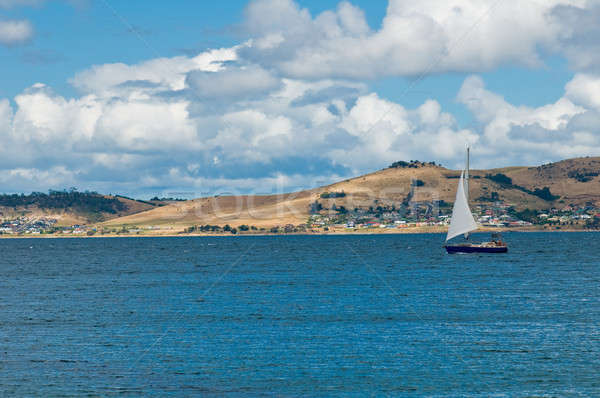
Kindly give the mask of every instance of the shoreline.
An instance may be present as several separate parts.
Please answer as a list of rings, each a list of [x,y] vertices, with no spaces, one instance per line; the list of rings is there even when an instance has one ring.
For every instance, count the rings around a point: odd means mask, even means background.
[[[389,235],[409,235],[432,234],[444,234],[448,231],[444,229],[417,229],[385,231],[338,231],[316,232],[278,233],[239,233],[235,234],[227,233],[198,233],[136,234],[96,234],[89,236],[84,234],[78,235],[54,234],[26,235],[16,235],[8,234],[0,235],[0,239],[88,239],[111,238],[175,238],[179,237],[183,238],[194,237],[255,237],[278,236],[362,236]],[[527,228],[519,229],[516,228],[512,229],[482,229],[475,233],[509,233],[513,232],[524,233],[589,233],[600,232],[599,230],[587,229],[556,229],[534,228]]]

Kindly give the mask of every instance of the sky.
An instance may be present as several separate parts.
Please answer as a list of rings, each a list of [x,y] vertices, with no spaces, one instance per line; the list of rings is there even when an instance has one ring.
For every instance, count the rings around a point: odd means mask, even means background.
[[[225,2],[133,0],[0,0],[0,193],[29,192],[72,187],[144,198],[155,196],[190,198],[215,194],[270,193],[310,188],[384,168],[398,160],[434,161],[450,168],[462,168],[466,145],[472,146],[472,167],[481,168],[542,164],[567,158],[600,155],[600,0],[521,0],[515,3],[495,0],[369,0],[229,0]]]

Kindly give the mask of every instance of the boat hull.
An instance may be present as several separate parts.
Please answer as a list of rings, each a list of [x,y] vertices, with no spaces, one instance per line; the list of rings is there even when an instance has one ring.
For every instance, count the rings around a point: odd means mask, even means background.
[[[505,246],[491,246],[469,245],[458,245],[452,246],[447,244],[445,247],[449,254],[460,253],[506,253],[509,249]]]

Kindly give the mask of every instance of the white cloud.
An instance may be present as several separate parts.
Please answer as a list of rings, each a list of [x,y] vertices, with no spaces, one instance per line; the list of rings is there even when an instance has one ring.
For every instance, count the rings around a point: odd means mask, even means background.
[[[164,151],[185,148],[191,151],[196,143],[196,130],[188,117],[187,103],[165,101],[159,98],[138,99],[134,98],[108,99],[91,95],[69,100],[55,94],[45,86],[38,84],[15,98],[17,109],[13,124],[14,139],[24,143],[38,142],[54,146],[54,149],[76,147],[80,150],[92,151],[108,147],[114,150],[135,151],[144,151],[157,150]]]
[[[588,108],[592,108],[600,111],[600,76],[596,76],[587,74],[578,74],[566,85],[566,96],[574,102]]]
[[[84,93],[92,93],[109,96],[121,93],[131,88],[140,88],[140,83],[148,85],[154,84],[154,88],[161,90],[181,90],[186,86],[185,82],[188,72],[194,71],[217,72],[223,68],[222,63],[237,60],[236,47],[232,48],[213,50],[202,53],[195,57],[186,57],[182,56],[170,58],[159,58],[133,65],[129,65],[121,63],[98,65],[82,71],[69,81],[73,85]]]
[[[495,166],[499,164],[534,164],[546,161],[600,153],[600,143],[597,137],[600,132],[597,125],[598,116],[597,111],[572,102],[573,88],[579,81],[578,76],[566,86],[566,95],[553,103],[535,108],[523,106],[515,106],[507,102],[500,96],[487,90],[481,78],[473,76],[465,80],[457,99],[466,105],[482,124],[482,132],[479,145],[479,152],[490,158],[482,163],[483,166]],[[578,94],[579,98],[589,98],[582,89]],[[593,87],[588,87],[593,92]]]
[[[532,108],[524,106],[517,107],[507,102],[500,96],[487,90],[482,79],[476,76],[471,76],[465,80],[457,98],[468,107],[479,120],[486,123],[488,127],[502,125],[503,128],[486,130],[486,136],[491,140],[500,139],[509,125],[519,125],[538,124],[545,129],[556,130],[564,127],[573,116],[582,113],[585,109],[577,106],[566,98],[561,98],[555,103],[536,108]]]
[[[16,97],[17,110],[14,119],[14,138],[24,142],[60,142],[67,143],[77,140],[91,137],[95,128],[95,124],[101,112],[101,104],[95,101],[94,97],[86,97],[68,100],[54,93],[46,86],[38,83]]]
[[[400,105],[381,99],[375,93],[359,98],[355,105],[341,121],[340,127],[357,138],[357,144],[351,148],[334,148],[331,153],[334,160],[358,172],[368,170],[370,165],[377,164],[382,167],[400,159],[411,159],[416,158],[440,161],[454,160],[464,150],[466,143],[477,143],[478,137],[473,131],[457,129],[455,119],[449,114],[441,111],[439,103],[430,99],[417,109],[409,110]]]
[[[201,143],[197,141],[195,127],[189,118],[185,102],[166,102],[159,100],[145,101],[123,101],[119,100],[106,105],[98,121],[96,130],[93,139],[105,141],[123,151],[143,152],[148,151],[174,151],[181,150],[192,151],[201,147]]]
[[[26,42],[32,38],[34,34],[34,29],[28,20],[0,20],[0,44],[10,46],[20,44]]]
[[[404,0],[390,0],[386,15],[379,30],[371,32],[361,10],[343,1],[335,11],[326,11],[313,18],[306,9],[302,9],[292,0],[255,0],[247,7],[245,27],[254,40],[250,46],[241,49],[242,56],[254,62],[274,67],[289,76],[300,78],[344,77],[349,78],[371,78],[386,75],[415,76],[424,73],[438,73],[448,71],[483,71],[509,62],[529,66],[540,66],[539,48],[557,48],[567,28],[550,13],[558,6],[584,7],[588,5],[584,0],[567,0],[500,2],[494,0],[474,1],[453,0],[449,1],[431,0],[419,2]]]
[[[553,50],[565,56],[569,61],[571,67],[575,70],[585,72],[600,72],[600,42],[597,37],[600,37],[600,25],[597,23],[600,18],[600,2],[593,0],[589,0],[577,5],[564,5],[553,8],[549,14],[550,19],[554,25],[560,28],[557,41],[553,46]]]
[[[125,66],[123,73],[102,86],[112,65],[94,67],[85,72],[88,82],[83,96],[69,99],[62,97],[43,84],[35,84],[16,97],[14,112],[6,100],[0,102],[3,123],[0,132],[16,155],[9,155],[0,162],[0,168],[15,170],[31,170],[30,174],[20,173],[26,187],[40,183],[37,171],[59,166],[71,171],[69,184],[111,191],[118,187],[127,192],[144,192],[157,186],[173,186],[172,169],[194,181],[217,181],[221,190],[229,180],[231,190],[239,180],[272,181],[276,174],[280,182],[293,175],[303,175],[305,180],[353,174],[384,166],[397,159],[410,157],[416,151],[426,157],[452,158],[454,145],[432,146],[429,141],[473,139],[468,132],[457,130],[455,120],[434,101],[429,101],[418,109],[410,110],[367,92],[365,85],[337,80],[306,81],[277,78],[258,66],[220,65],[215,72],[204,72],[208,64],[186,64],[176,73],[154,67],[150,61],[139,65]],[[211,106],[217,96],[225,104],[208,112],[189,112],[193,109]],[[164,96],[162,91],[174,88],[197,95]],[[101,181],[111,181],[109,189],[98,187]],[[162,59],[161,64],[170,64],[174,59]]]
[[[204,72],[211,64],[188,63],[196,58],[189,58],[176,74],[153,67],[151,62],[125,67],[126,73],[110,81],[108,90],[99,85],[112,65],[92,68],[85,72],[92,83],[82,97],[69,99],[62,97],[43,84],[36,84],[16,97],[14,111],[6,100],[0,102],[0,132],[11,151],[4,151],[0,169],[19,170],[18,175],[28,187],[43,184],[39,170],[61,167],[68,172],[60,175],[65,184],[106,191],[156,194],[156,190],[189,188],[205,193],[212,190],[233,190],[260,180],[262,191],[266,182],[331,181],[334,177],[347,177],[386,166],[399,159],[435,160],[449,166],[462,165],[465,144],[475,146],[479,167],[562,158],[568,155],[584,155],[599,150],[597,124],[600,116],[596,110],[595,79],[590,75],[577,76],[567,85],[565,96],[553,103],[535,108],[512,105],[499,95],[487,90],[482,79],[475,76],[466,79],[457,97],[473,114],[481,127],[474,129],[461,129],[453,117],[433,98],[412,109],[382,98],[359,83],[331,79],[312,81],[285,78],[280,80],[256,65],[220,64],[214,72]],[[164,91],[176,88],[186,94],[165,97]],[[174,59],[162,59],[161,64],[170,64]],[[212,106],[217,96],[222,106]]]
[[[0,184],[2,184],[3,192],[13,192],[18,193],[26,191],[35,191],[40,189],[40,187],[59,187],[64,188],[73,186],[73,183],[77,182],[77,172],[69,169],[63,166],[57,166],[48,169],[26,168],[18,168],[0,169]]]
[[[228,67],[221,71],[211,72],[199,70],[188,73],[187,82],[189,86],[198,97],[208,99],[222,99],[230,101],[238,99],[248,99],[263,96],[282,87],[282,83],[281,79],[274,76],[266,70],[255,65],[240,67]]]

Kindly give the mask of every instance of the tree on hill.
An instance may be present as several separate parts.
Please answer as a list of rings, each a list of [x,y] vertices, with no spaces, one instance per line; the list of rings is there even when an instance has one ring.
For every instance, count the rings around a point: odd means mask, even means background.
[[[61,191],[50,190],[48,194],[40,192],[33,192],[28,195],[20,194],[4,195],[0,195],[0,206],[12,207],[14,208],[36,206],[41,209],[66,210],[71,209],[77,212],[84,213],[104,213],[115,214],[121,211],[127,210],[127,205],[116,198],[108,198],[95,192],[86,191],[82,192],[77,191],[75,187],[70,189]]]
[[[550,190],[549,187],[545,187],[541,189],[537,188],[532,192],[532,194],[546,201],[553,201],[561,197],[559,196],[553,195]]]
[[[500,173],[498,173],[494,175],[490,174],[488,174],[484,177],[486,178],[497,183],[501,185],[509,186],[513,185],[512,179],[504,174]]]
[[[316,214],[320,212],[323,208],[321,204],[317,201],[313,202],[309,205],[309,210],[311,214]]]
[[[346,197],[346,196],[345,192],[341,191],[343,192],[324,192],[320,194],[320,197],[323,199],[336,198],[341,198]]]
[[[409,162],[405,161],[397,161],[393,163],[388,167],[391,168],[418,168],[423,167],[427,165],[431,165],[436,166],[435,162],[423,162],[416,160],[410,160]]]

